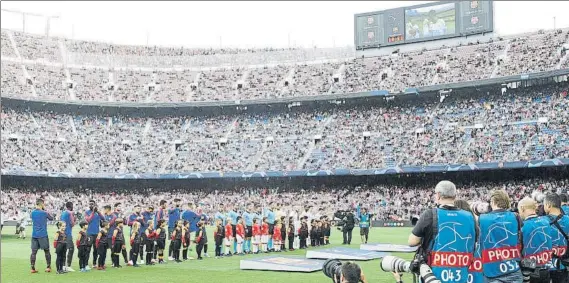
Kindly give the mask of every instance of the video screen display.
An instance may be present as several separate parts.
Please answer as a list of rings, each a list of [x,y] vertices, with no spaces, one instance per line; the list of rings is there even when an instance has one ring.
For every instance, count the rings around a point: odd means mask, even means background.
[[[428,38],[440,36],[451,35],[456,34],[456,10],[455,3],[446,3],[439,5],[408,9],[405,10],[406,32],[406,36],[405,40],[410,40]]]
[[[481,34],[493,32],[494,19],[493,14],[493,0],[465,0],[450,2],[438,2],[407,7],[403,7],[379,11],[363,13],[354,15],[354,43],[357,50],[402,44],[423,42],[458,37],[475,34]]]
[[[361,46],[375,46],[383,43],[383,14],[370,14],[372,15],[362,16],[357,18],[357,26],[359,26],[358,44]]]

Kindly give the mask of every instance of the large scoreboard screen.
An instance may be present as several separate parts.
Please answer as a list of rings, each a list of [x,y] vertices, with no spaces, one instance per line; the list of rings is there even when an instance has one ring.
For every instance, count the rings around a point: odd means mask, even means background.
[[[365,16],[357,17],[356,21],[358,26],[360,27],[358,36],[361,40],[362,44],[367,45],[376,45],[380,44],[383,37],[383,14],[370,14]]]
[[[374,12],[359,14],[355,14],[355,43],[356,49],[374,48],[393,45],[456,37],[474,34],[493,32],[493,1],[482,1],[472,0],[469,1],[438,2]]]

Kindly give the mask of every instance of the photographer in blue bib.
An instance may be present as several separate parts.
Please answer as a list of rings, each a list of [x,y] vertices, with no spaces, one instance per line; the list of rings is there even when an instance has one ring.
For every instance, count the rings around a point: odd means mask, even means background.
[[[361,243],[363,243],[367,244],[369,235],[370,223],[370,222],[372,215],[369,214],[366,208],[362,208],[358,216],[359,220],[360,233],[361,239]]]
[[[480,240],[479,240],[482,258],[482,271],[487,283],[523,283],[523,278],[518,264],[521,259],[519,247],[521,240],[521,220],[518,215],[509,210],[511,206],[508,194],[505,191],[500,190],[492,192],[490,199],[491,212],[479,215],[480,235]]]
[[[522,259],[520,265],[524,282],[535,283],[550,283],[550,278],[549,270],[552,266],[551,258],[553,251],[551,236],[552,232],[548,216],[537,216],[538,203],[530,197],[526,197],[518,203],[518,209],[520,216],[524,222],[521,230],[522,234],[522,246],[521,255]]]
[[[569,265],[569,251],[568,253],[569,245],[569,216],[564,214],[560,207],[562,202],[560,194],[550,193],[545,196],[544,203],[544,210],[549,220],[551,228],[552,250],[553,250],[552,261],[553,265],[550,270],[551,283],[569,283],[569,273],[567,269]]]
[[[333,283],[368,283],[363,272],[358,264],[353,262],[347,262],[343,263],[336,259],[327,259],[323,264],[323,273],[329,278],[331,278]]]
[[[456,186],[451,181],[440,181],[435,188],[435,199],[438,207],[424,211],[409,237],[408,242],[409,246],[420,246],[416,253],[413,265],[411,272],[419,274],[424,281],[429,274],[428,265],[436,278],[442,282],[466,283],[468,279],[468,269],[473,259],[477,234],[475,220],[473,214],[467,211],[457,208],[454,204],[457,194]]]

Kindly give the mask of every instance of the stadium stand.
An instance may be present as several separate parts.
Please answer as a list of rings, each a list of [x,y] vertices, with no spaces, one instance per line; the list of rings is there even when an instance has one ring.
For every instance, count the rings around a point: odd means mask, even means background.
[[[81,173],[156,174],[191,172],[274,171],[390,168],[398,166],[418,166],[538,160],[569,157],[569,102],[566,83],[511,89],[504,93],[473,93],[402,105],[363,105],[316,110],[203,116],[192,114],[163,117],[130,117],[111,114],[67,114],[7,108],[2,108],[2,167],[4,171]],[[468,45],[416,51],[369,58],[355,58],[341,49],[316,49],[309,53],[304,49],[221,49],[182,49],[159,47],[118,46],[97,42],[76,41],[60,38],[49,38],[2,30],[2,97],[72,101],[165,102],[215,101],[308,96],[378,90],[400,91],[406,88],[492,78],[508,75],[557,69],[567,65],[567,53],[563,46],[568,40],[569,30],[543,31]],[[163,67],[175,61],[179,63],[174,67]],[[197,67],[183,68],[198,61]]]
[[[550,70],[567,66],[565,46],[569,41],[569,28],[513,36],[464,46],[442,47],[438,49],[416,51],[369,58],[357,58],[345,48],[319,49],[194,49],[114,45],[98,42],[77,41],[61,38],[36,36],[24,33],[2,30],[3,65],[9,69],[3,72],[15,77],[17,82],[2,84],[2,95],[15,97],[36,96],[49,99],[142,102],[171,102],[241,100],[265,98],[308,96],[381,90],[397,93],[409,88],[498,77]],[[21,91],[26,85],[28,77],[32,86],[30,91]],[[71,81],[75,88],[65,88]],[[22,63],[26,70],[20,71]]]
[[[498,162],[569,157],[569,100],[567,96],[567,83],[558,86],[518,89],[502,96],[479,94],[465,98],[452,96],[442,103],[403,107],[356,107],[346,110],[336,109],[325,112],[304,112],[283,114],[219,116],[206,118],[200,117],[131,118],[125,117],[82,117],[44,112],[2,110],[2,143],[8,145],[2,148],[3,169],[79,173],[129,173],[213,171],[282,170],[300,169],[323,170],[339,168],[359,169],[392,167],[396,165],[423,165],[486,162]],[[34,153],[35,148],[43,150],[49,154],[40,154],[32,160],[23,157]],[[369,138],[364,138],[362,132],[370,132]],[[318,141],[314,141],[315,134],[323,137]],[[540,118],[548,119],[546,123],[539,122]],[[485,125],[476,129],[476,124]]]

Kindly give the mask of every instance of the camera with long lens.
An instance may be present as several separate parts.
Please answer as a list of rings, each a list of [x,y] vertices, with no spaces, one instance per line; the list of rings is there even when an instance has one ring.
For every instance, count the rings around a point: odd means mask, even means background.
[[[523,283],[527,283],[531,281],[531,279],[535,279],[546,282],[549,282],[549,270],[544,266],[538,266],[536,259],[525,258],[520,261],[520,267],[523,278]]]
[[[339,219],[344,219],[347,215],[349,212],[350,211],[343,210],[339,210],[334,213],[334,217],[335,217]]]
[[[349,212],[350,211],[340,210],[339,210],[334,213],[334,217],[338,219],[339,219],[336,223],[336,228],[341,231],[342,231],[345,225],[346,224],[344,220],[347,216]]]
[[[491,212],[492,209],[490,204],[489,202],[485,202],[475,201],[477,202],[473,202],[470,207],[472,211],[475,215],[479,216],[486,213]]]
[[[409,261],[393,256],[386,256],[382,259],[381,264],[381,269],[385,272],[395,272],[400,273],[404,272],[417,274],[421,278],[423,283],[441,283],[441,281],[436,278],[431,269],[426,263],[426,262],[422,256],[418,255],[413,261]]]
[[[341,268],[342,264],[339,260],[335,259],[329,259],[324,262],[323,267],[323,272],[327,277],[332,279],[334,283],[335,282],[340,282],[341,280]]]

